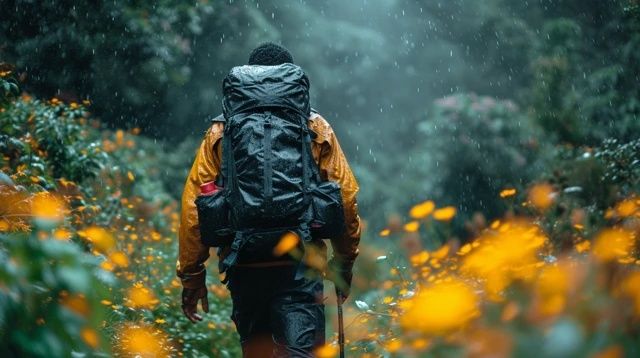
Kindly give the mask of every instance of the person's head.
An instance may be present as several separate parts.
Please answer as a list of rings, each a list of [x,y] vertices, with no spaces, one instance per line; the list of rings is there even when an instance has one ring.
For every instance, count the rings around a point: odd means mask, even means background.
[[[267,42],[260,45],[253,50],[252,51],[249,56],[248,65],[256,65],[273,66],[285,63],[294,63],[291,53],[284,47],[271,42]]]

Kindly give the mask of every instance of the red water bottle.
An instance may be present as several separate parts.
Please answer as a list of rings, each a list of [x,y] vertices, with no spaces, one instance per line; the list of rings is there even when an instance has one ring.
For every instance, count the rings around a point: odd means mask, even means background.
[[[216,185],[214,181],[210,181],[202,184],[200,186],[201,195],[204,196],[209,196],[215,194],[220,188]]]

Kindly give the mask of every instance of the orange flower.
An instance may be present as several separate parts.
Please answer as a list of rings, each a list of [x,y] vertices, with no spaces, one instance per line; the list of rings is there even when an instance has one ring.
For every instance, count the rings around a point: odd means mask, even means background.
[[[68,309],[73,312],[83,317],[87,317],[90,312],[90,308],[84,296],[77,294],[70,295],[66,294],[62,294],[60,300],[60,304]]]
[[[300,240],[299,236],[293,232],[287,231],[281,238],[277,245],[273,250],[274,256],[281,256],[289,252],[295,248],[298,244]]]
[[[81,337],[86,344],[90,347],[94,349],[98,348],[99,342],[99,338],[95,330],[86,327],[82,329],[80,333]]]
[[[531,204],[536,208],[541,211],[545,211],[553,204],[554,200],[554,192],[553,188],[550,184],[545,183],[541,184],[538,184],[534,186],[529,190],[528,199]]]
[[[118,146],[122,146],[124,142],[124,131],[122,130],[117,130],[116,133],[115,138],[116,136],[116,145]]]

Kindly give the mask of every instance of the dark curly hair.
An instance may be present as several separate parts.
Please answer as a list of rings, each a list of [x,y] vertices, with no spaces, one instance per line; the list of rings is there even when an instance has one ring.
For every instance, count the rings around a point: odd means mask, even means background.
[[[250,54],[248,62],[249,65],[261,65],[270,66],[279,65],[285,63],[294,63],[291,53],[284,47],[271,42],[266,42],[255,48]]]

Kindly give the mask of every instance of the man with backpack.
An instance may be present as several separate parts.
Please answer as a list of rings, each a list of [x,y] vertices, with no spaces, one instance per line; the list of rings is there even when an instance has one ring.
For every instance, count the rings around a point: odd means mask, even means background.
[[[200,301],[203,311],[208,312],[205,264],[211,247],[218,247],[219,268],[230,291],[233,304],[232,318],[239,334],[244,357],[312,357],[314,349],[324,344],[325,332],[322,271],[336,283],[339,300],[345,300],[349,293],[353,264],[358,252],[360,225],[356,200],[358,185],[330,125],[309,106],[309,81],[301,68],[293,64],[292,56],[284,47],[268,42],[252,50],[247,65],[233,68],[223,83],[223,114],[213,120],[197,153],[183,192],[177,273],[183,283],[182,310],[193,323],[202,320],[196,309]],[[330,239],[334,256],[326,264],[326,246],[322,239]],[[277,252],[284,242],[288,250],[296,255]],[[318,256],[324,264],[318,265]]]

